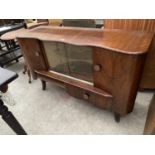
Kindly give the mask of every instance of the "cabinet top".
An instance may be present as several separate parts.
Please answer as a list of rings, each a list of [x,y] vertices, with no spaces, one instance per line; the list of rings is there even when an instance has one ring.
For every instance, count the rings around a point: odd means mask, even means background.
[[[152,40],[154,34],[153,33],[145,32],[131,31],[123,30],[105,29],[85,28],[65,27],[42,26],[41,26],[34,29],[26,31],[24,31],[21,33],[17,34],[17,38],[32,38],[37,39],[43,41],[53,41],[67,43],[82,46],[90,46],[99,47],[127,54],[142,54],[147,52]]]

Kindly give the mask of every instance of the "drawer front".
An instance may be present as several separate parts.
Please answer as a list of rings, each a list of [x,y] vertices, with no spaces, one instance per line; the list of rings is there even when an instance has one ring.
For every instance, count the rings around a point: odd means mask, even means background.
[[[86,89],[78,88],[78,87],[67,84],[66,87],[67,92],[72,96],[77,98],[82,99],[91,103],[101,108],[107,109],[111,109],[112,99],[113,98],[109,97],[104,96],[106,97],[103,96],[90,91],[84,90]]]
[[[44,58],[43,53],[40,46],[39,41],[35,39],[28,39],[30,38],[26,39],[20,38],[18,40],[22,50],[24,58],[26,59],[26,61],[28,64],[30,68],[30,69],[35,70],[46,70],[47,68],[47,66],[46,66]]]

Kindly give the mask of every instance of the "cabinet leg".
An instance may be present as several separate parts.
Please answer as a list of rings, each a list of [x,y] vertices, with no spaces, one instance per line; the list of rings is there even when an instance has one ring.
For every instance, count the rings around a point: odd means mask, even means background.
[[[27,135],[27,134],[24,130],[23,128],[19,123],[12,113],[9,111],[8,110],[7,105],[6,107],[1,99],[0,100],[0,115],[1,115],[3,120],[8,124],[8,126],[12,127],[11,128],[16,134],[21,135]]]
[[[41,79],[42,85],[42,90],[46,90],[46,81],[42,80]]]
[[[28,76],[29,80],[29,83],[31,83],[31,73],[29,69],[27,69]]]
[[[121,117],[119,113],[114,113],[114,117],[116,122],[119,123],[120,121],[120,117]]]
[[[27,71],[27,65],[25,63],[23,73],[24,75]]]

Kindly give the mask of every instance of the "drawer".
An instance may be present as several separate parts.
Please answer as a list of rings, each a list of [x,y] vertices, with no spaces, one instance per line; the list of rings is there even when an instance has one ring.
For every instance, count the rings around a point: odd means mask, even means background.
[[[91,103],[101,108],[107,109],[111,109],[112,101],[112,96],[110,95],[104,94],[100,94],[96,93],[93,91],[88,90],[81,88],[68,84],[67,83],[66,88],[67,92],[72,96],[77,98],[82,99]]]

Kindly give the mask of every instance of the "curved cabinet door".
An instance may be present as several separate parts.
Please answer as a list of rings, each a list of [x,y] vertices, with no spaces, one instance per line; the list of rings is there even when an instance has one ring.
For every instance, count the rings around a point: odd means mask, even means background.
[[[144,63],[145,58],[145,54],[137,55],[133,55],[118,53],[114,51],[107,50],[100,48],[94,48],[93,56],[94,70],[93,74],[94,82],[94,86],[101,89],[105,90],[110,93],[114,97],[113,102],[112,110],[122,115],[124,115],[132,111],[137,93],[138,87],[139,85]]]
[[[23,55],[26,60],[26,62],[30,69],[34,71],[37,70],[47,70],[46,61],[45,61],[41,46],[39,41],[35,39],[33,39],[27,38],[29,39],[23,38],[18,38],[19,43],[21,47]]]

